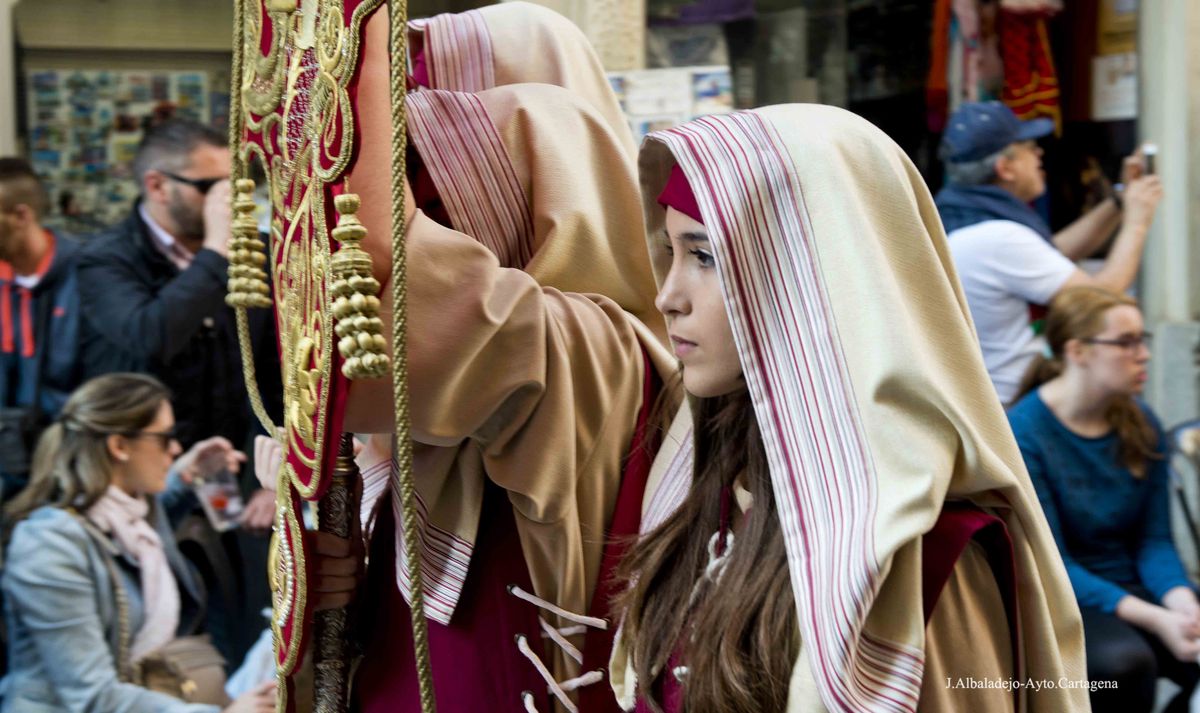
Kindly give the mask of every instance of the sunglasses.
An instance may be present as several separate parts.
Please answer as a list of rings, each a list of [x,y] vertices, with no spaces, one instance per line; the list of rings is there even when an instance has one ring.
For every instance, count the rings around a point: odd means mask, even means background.
[[[195,179],[185,177],[166,171],[159,171],[165,176],[170,179],[190,186],[194,188],[203,195],[207,194],[210,189],[216,184],[228,178],[226,177]]]
[[[174,428],[170,430],[161,432],[145,431],[140,431],[121,434],[131,439],[147,437],[158,439],[160,446],[163,450],[168,450],[173,442],[177,441],[177,434]]]

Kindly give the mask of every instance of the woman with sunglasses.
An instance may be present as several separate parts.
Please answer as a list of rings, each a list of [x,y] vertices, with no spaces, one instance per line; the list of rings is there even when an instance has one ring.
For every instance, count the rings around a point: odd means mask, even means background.
[[[1091,694],[1094,711],[1142,712],[1153,709],[1158,676],[1168,677],[1184,688],[1165,710],[1184,711],[1200,675],[1200,606],[1171,539],[1166,438],[1151,410],[1137,399],[1146,383],[1150,334],[1144,331],[1143,318],[1133,299],[1094,287],[1066,289],[1053,301],[1045,323],[1048,353],[1032,365],[1022,389],[1023,397],[1009,412],[1009,419],[1061,554],[1082,612],[1089,679],[1094,683],[1116,681],[1116,688],[1096,688]]]
[[[125,674],[174,639],[196,633],[203,622],[204,604],[201,583],[177,548],[164,510],[186,490],[180,486],[203,470],[237,466],[242,457],[223,439],[202,440],[184,456],[174,434],[174,417],[167,389],[150,376],[117,373],[94,378],[75,391],[38,443],[29,486],[5,508],[6,528],[12,531],[2,578],[10,671],[0,687],[4,712],[34,713],[56,711],[107,711],[187,713],[217,713],[221,706],[189,703],[130,682]],[[273,684],[265,684],[225,707],[225,713],[267,712],[275,710]]]

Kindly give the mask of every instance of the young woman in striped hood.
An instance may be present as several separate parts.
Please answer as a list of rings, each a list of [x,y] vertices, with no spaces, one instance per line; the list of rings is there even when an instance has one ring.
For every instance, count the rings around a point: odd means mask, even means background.
[[[786,105],[705,118],[648,137],[639,159],[643,196],[660,290],[656,304],[666,318],[694,416],[677,419],[651,470],[639,539],[622,566],[629,587],[620,600],[624,618],[609,670],[622,707],[639,711],[1081,711],[1088,706],[1079,615],[1061,563],[1001,408],[994,399],[931,195],[902,150],[871,124],[843,110],[815,105]],[[1041,687],[1004,690],[1015,681]]]

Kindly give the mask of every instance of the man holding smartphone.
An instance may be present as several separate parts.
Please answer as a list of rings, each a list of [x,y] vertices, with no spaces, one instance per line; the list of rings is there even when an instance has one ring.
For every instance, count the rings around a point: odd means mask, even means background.
[[[1127,186],[1122,197],[1116,194],[1057,233],[1051,233],[1048,224],[1028,205],[1047,190],[1037,140],[1054,131],[1049,119],[1021,121],[1001,102],[964,103],[949,121],[940,150],[949,182],[935,199],[948,236],[950,248],[979,337],[986,366],[1003,404],[1013,401],[1030,362],[1045,346],[1034,327],[1041,311],[1063,288],[1091,285],[1123,293],[1136,279],[1148,231],[1163,193],[1160,179],[1146,171],[1141,155],[1132,156],[1124,162],[1122,178]],[[1119,225],[1120,229],[1101,268],[1092,275],[1078,268],[1074,262],[1093,255]]]

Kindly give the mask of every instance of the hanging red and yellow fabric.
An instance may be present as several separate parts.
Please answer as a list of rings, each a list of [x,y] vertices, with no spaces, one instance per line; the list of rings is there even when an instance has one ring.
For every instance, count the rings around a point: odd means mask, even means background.
[[[1020,119],[1025,120],[1041,117],[1052,118],[1056,124],[1056,133],[1061,133],[1060,89],[1047,29],[1047,19],[1062,8],[1059,0],[1011,0],[1002,3],[999,22],[1000,46],[1004,69],[1004,84],[1002,99]]]

